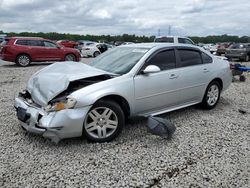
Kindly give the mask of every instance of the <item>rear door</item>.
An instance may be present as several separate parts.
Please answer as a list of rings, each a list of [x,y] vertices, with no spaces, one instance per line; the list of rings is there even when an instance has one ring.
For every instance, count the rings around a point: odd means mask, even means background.
[[[206,54],[195,48],[186,48],[180,47],[182,48],[177,48],[177,73],[175,73],[179,76],[178,89],[178,93],[177,95],[179,99],[179,103],[180,105],[184,105],[189,103],[193,103],[200,102],[203,97],[206,88],[210,79],[212,62],[212,58]]]
[[[35,61],[40,61],[44,60],[44,56],[45,50],[44,50],[42,42],[39,40],[27,40],[28,53],[30,54],[32,60]]]

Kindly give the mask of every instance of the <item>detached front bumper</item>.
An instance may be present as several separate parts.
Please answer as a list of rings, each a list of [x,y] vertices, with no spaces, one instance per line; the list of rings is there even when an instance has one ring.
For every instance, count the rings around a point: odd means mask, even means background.
[[[17,111],[17,115],[21,126],[29,132],[36,134],[42,135],[43,137],[51,139],[54,142],[58,143],[61,139],[81,136],[82,134],[83,123],[86,115],[91,107],[89,106],[81,108],[71,109],[65,109],[60,111],[54,112],[49,112],[49,113],[45,111],[41,108],[31,105],[22,98],[20,97],[16,97],[14,105]]]

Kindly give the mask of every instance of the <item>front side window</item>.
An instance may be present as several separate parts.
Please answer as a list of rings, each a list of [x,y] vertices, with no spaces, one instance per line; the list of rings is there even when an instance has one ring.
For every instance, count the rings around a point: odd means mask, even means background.
[[[175,68],[176,62],[175,54],[174,50],[164,50],[166,51],[162,51],[153,56],[147,63],[147,65],[154,65],[158,66],[161,70],[166,70]]]
[[[184,50],[185,49],[181,50],[183,49],[179,50],[178,50],[180,58],[180,67],[183,67],[197,65],[202,64],[202,61],[200,53],[198,51],[186,49]]]
[[[47,41],[43,41],[45,47],[56,48],[57,46],[57,45],[51,42]]]

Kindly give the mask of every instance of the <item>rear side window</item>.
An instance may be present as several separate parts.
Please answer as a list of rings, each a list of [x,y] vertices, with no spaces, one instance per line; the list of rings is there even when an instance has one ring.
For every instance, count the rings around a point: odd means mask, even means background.
[[[180,67],[183,67],[197,65],[202,64],[202,61],[201,56],[199,52],[194,50],[188,50],[184,49],[186,50],[178,50],[180,58]]]
[[[174,38],[172,37],[159,37],[161,38],[156,38],[154,42],[161,42],[174,43]]]
[[[153,56],[148,62],[147,65],[154,65],[158,66],[161,70],[166,70],[175,68],[176,62],[175,54],[174,50],[165,50],[167,51],[162,51]]]
[[[27,40],[17,40],[16,43],[18,45],[27,45]]]
[[[178,43],[189,44],[193,44],[192,41],[186,38],[178,38]]]
[[[213,60],[212,59],[210,56],[202,52],[202,59],[204,64],[212,63]]]
[[[28,46],[42,46],[42,44],[40,40],[28,40],[27,42]]]

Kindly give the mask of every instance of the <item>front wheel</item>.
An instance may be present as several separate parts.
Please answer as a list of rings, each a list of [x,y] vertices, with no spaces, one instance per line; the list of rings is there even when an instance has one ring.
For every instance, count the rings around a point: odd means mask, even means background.
[[[244,58],[245,62],[247,62],[249,61],[249,55],[246,55],[245,60]]]
[[[203,100],[201,104],[203,108],[207,109],[211,109],[215,107],[217,104],[220,98],[221,88],[220,84],[216,81],[212,81],[208,86],[206,90],[205,94],[203,98]]]
[[[67,54],[65,57],[65,61],[76,61],[76,59],[75,55],[71,54]]]
[[[87,114],[84,121],[83,130],[84,135],[86,136],[88,140],[96,142],[105,142],[113,140],[116,137],[120,134],[124,125],[124,114],[121,108],[116,102],[110,101],[100,101],[93,105],[93,106]]]

